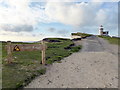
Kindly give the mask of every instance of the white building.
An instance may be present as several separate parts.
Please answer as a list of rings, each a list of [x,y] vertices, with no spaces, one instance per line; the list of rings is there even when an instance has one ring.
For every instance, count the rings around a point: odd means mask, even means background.
[[[109,36],[108,33],[109,35],[109,31],[104,31],[104,27],[101,25],[99,28],[99,35]]]

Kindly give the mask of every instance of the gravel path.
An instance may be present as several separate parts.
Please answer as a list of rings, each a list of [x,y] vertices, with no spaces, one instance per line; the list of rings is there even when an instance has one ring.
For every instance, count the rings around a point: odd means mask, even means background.
[[[27,86],[24,88],[117,88],[118,86],[118,58],[117,53],[118,47],[115,45],[111,45],[106,41],[101,38],[98,38],[94,36],[90,37],[88,37],[88,38],[81,41],[76,42],[75,41],[76,45],[82,44],[83,45],[83,49],[80,52],[72,54],[72,55],[62,60],[62,63],[53,63],[53,65],[49,66],[45,75],[40,76],[35,79]]]

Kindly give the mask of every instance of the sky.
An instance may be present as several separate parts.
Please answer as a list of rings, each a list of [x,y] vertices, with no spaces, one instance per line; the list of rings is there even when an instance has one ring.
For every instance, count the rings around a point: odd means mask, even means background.
[[[79,32],[93,34],[98,35],[99,33],[99,25],[103,25],[105,31],[109,31],[110,36],[118,36],[118,0],[109,0],[109,2],[104,0],[84,0],[84,2],[79,0],[63,0],[65,1],[59,0],[0,0],[0,41],[10,41],[8,40],[15,41],[38,41],[43,39],[44,38],[52,37],[67,38],[71,38],[71,33]]]

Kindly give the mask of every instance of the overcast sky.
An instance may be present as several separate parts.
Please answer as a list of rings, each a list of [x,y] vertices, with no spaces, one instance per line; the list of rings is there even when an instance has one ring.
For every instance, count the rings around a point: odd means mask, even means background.
[[[106,2],[102,0],[88,0],[90,1],[86,0],[86,2],[82,2],[79,0],[71,0],[71,2],[67,0],[64,0],[64,2],[59,2],[62,0],[52,0],[44,0],[44,2],[41,0],[0,0],[0,41],[5,41],[9,40],[14,41],[38,41],[44,38],[49,37],[59,37],[70,38],[70,34],[73,32],[80,32],[94,34],[98,34],[99,26],[103,24],[105,31],[109,31],[111,36],[117,36],[118,34],[118,5],[117,0],[109,0],[109,2]]]

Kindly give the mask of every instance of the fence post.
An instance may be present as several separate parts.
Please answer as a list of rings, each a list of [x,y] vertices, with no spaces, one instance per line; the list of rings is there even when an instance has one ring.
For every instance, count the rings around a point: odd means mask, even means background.
[[[46,50],[44,41],[42,41],[42,64],[45,65],[45,58],[46,60],[45,55],[45,48]]]
[[[11,41],[7,41],[7,59],[8,63],[11,63],[12,61],[12,52]]]

